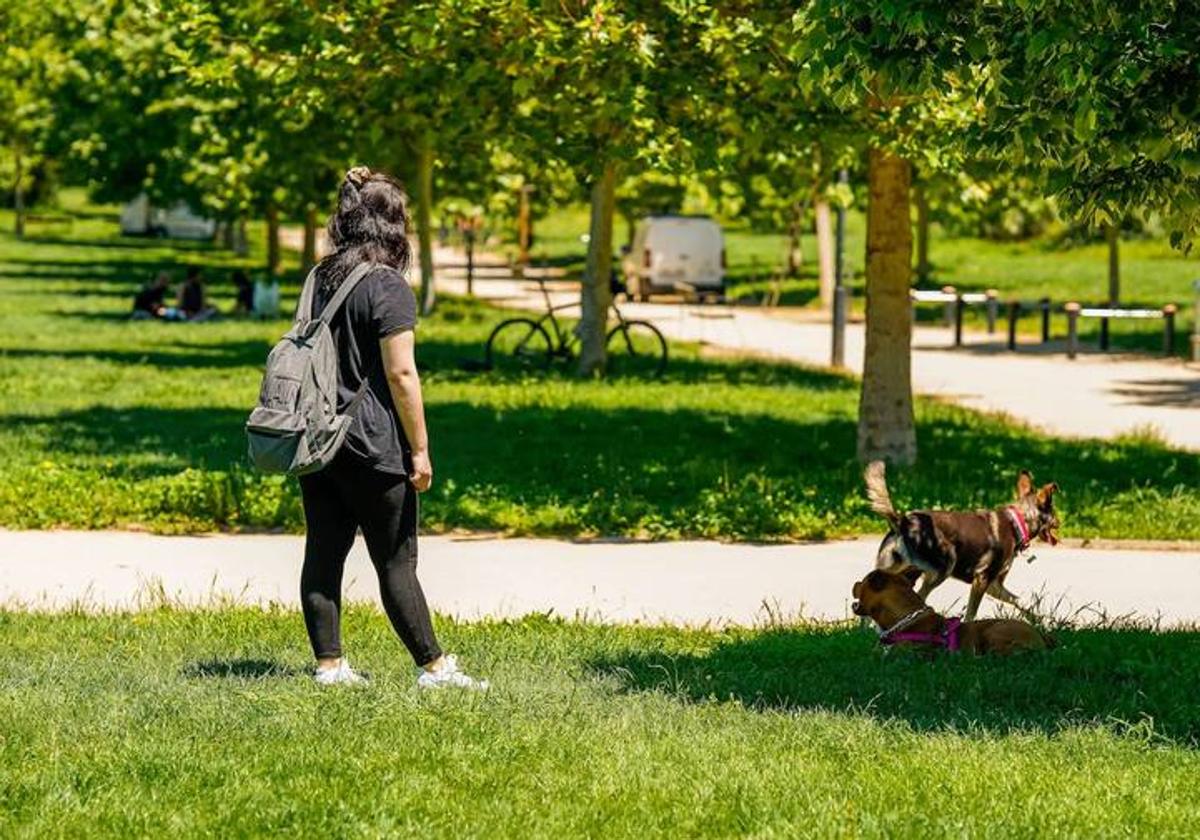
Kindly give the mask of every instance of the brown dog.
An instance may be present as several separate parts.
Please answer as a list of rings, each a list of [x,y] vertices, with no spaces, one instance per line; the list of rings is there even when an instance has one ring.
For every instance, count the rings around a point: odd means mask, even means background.
[[[1039,537],[1053,546],[1058,541],[1055,532],[1060,523],[1055,513],[1053,496],[1058,490],[1058,484],[1050,483],[1035,491],[1031,474],[1023,470],[1018,477],[1015,503],[997,509],[971,512],[933,511],[915,511],[902,514],[895,510],[886,486],[884,462],[876,461],[867,466],[865,475],[867,494],[873,510],[887,519],[891,529],[878,550],[876,569],[898,573],[909,567],[919,568],[923,578],[919,592],[922,599],[951,576],[970,584],[971,590],[964,616],[966,622],[974,619],[984,594],[1023,610],[1018,597],[1005,588],[1005,580],[1017,556]]]
[[[975,654],[1007,654],[1022,650],[1041,650],[1053,646],[1053,641],[1027,622],[1013,619],[991,619],[961,622],[955,618],[947,619],[929,607],[912,588],[921,571],[909,566],[903,575],[874,570],[853,586],[852,592],[855,599],[852,608],[854,614],[871,618],[881,630],[880,642],[884,644],[943,647],[952,652],[960,650]]]

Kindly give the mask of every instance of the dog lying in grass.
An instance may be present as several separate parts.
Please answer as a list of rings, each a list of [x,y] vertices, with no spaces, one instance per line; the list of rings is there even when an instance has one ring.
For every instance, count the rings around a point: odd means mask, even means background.
[[[1016,619],[989,619],[974,621],[945,618],[930,607],[913,588],[922,571],[910,565],[900,575],[876,569],[853,585],[852,593],[855,599],[852,608],[854,614],[871,618],[880,629],[880,642],[885,645],[906,645],[941,647],[951,652],[963,651],[975,654],[991,654],[1004,655],[1023,650],[1042,650],[1053,646],[1053,640],[1030,624]]]
[[[914,566],[923,573],[919,593],[922,600],[950,576],[970,584],[971,589],[964,617],[967,622],[974,620],[984,593],[1024,611],[1018,597],[1005,587],[1005,581],[1016,557],[1038,538],[1054,546],[1058,541],[1056,531],[1060,524],[1054,509],[1054,495],[1058,490],[1057,483],[1050,483],[1035,491],[1031,474],[1023,470],[1018,477],[1015,503],[997,509],[971,512],[935,511],[915,511],[902,514],[894,509],[886,483],[884,462],[876,461],[868,465],[865,475],[867,493],[872,509],[888,521],[891,531],[884,539],[877,554],[876,569],[898,572]]]

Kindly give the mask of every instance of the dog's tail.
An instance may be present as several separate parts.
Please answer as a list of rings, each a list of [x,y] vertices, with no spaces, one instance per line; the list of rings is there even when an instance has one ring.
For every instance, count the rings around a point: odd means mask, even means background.
[[[898,531],[901,520],[900,514],[895,510],[887,487],[885,475],[885,465],[883,461],[877,460],[871,462],[866,468],[864,476],[866,485],[867,496],[872,510],[887,519],[893,531]]]

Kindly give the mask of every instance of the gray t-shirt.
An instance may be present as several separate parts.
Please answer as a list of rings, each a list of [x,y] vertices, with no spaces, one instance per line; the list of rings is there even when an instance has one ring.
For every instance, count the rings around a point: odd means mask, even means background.
[[[343,448],[368,465],[383,472],[407,475],[411,451],[388,386],[382,363],[379,339],[403,330],[416,328],[417,312],[415,296],[401,273],[389,267],[380,267],[362,279],[329,323],[338,351],[339,368],[338,411],[344,412],[366,376],[369,382],[367,390],[354,412],[355,418],[347,435]],[[324,294],[319,287],[314,297],[312,317],[318,317],[332,294]]]

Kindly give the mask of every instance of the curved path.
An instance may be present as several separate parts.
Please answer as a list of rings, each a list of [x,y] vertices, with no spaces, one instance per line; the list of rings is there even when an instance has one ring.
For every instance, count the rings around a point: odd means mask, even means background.
[[[920,393],[946,398],[968,407],[1005,413],[1059,435],[1082,437],[1112,437],[1133,432],[1149,432],[1175,446],[1200,451],[1200,370],[1177,359],[1084,352],[1074,361],[1066,359],[1063,342],[1029,345],[1008,353],[1001,334],[967,333],[965,348],[951,348],[952,334],[948,328],[919,327],[913,332],[913,388]],[[787,308],[767,309],[663,302],[620,305],[626,316],[651,321],[669,337],[820,366],[830,364],[831,328],[812,310]],[[484,264],[474,285],[477,296],[509,307],[541,309],[544,302],[535,282],[507,279],[508,268]],[[460,258],[451,251],[440,251],[439,289],[465,295]],[[861,322],[847,327],[845,363],[850,371],[861,372],[865,334]],[[555,304],[578,301],[577,285],[555,281],[553,297]]]

